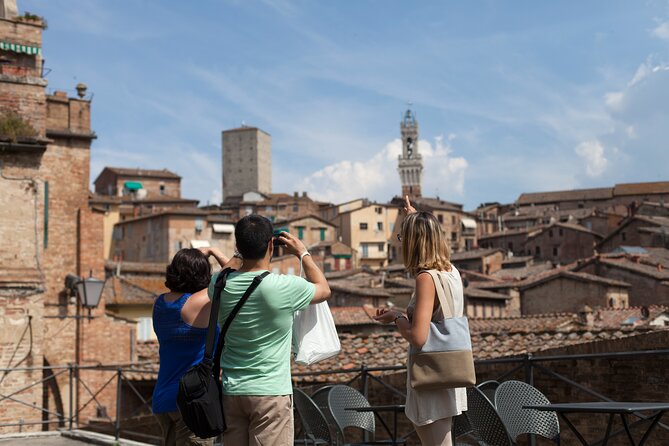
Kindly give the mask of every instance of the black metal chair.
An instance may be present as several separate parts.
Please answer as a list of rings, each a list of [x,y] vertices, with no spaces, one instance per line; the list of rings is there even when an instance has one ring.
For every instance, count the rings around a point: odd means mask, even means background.
[[[342,438],[344,442],[348,442],[344,430],[349,427],[357,427],[370,434],[373,439],[376,429],[374,412],[360,412],[346,409],[357,407],[369,407],[370,405],[367,399],[358,391],[350,386],[342,385],[335,385],[327,392],[328,406],[334,420],[338,438]],[[381,440],[377,441],[365,441],[364,444],[392,444],[392,441]]]
[[[514,446],[515,444],[511,438],[503,422],[493,404],[479,388],[475,387],[467,388],[468,408],[467,417],[476,437],[481,445],[498,446]]]
[[[526,383],[512,380],[502,383],[498,388],[495,396],[496,408],[510,435],[515,441],[520,434],[536,434],[554,441],[560,445],[560,430],[558,417],[556,413],[522,408],[526,405],[536,405],[551,404],[548,399],[541,391]]]
[[[325,444],[329,445],[333,444],[331,433],[328,423],[324,414],[312,399],[305,393],[299,389],[294,389],[293,392],[295,406],[301,421],[306,437],[306,443],[316,445]]]
[[[497,389],[500,385],[499,381],[493,380],[489,380],[481,383],[476,386],[479,390],[480,389],[493,405],[495,405],[495,394]]]

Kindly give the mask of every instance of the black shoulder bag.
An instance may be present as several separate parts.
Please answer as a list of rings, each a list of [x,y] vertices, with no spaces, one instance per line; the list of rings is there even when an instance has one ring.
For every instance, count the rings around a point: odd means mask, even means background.
[[[187,427],[196,435],[201,438],[208,438],[217,436],[225,431],[226,425],[223,412],[222,393],[222,387],[220,377],[220,361],[223,348],[225,335],[232,321],[250,295],[270,272],[265,272],[255,277],[252,283],[229,315],[220,333],[215,355],[213,356],[216,329],[221,293],[225,286],[228,274],[235,271],[229,268],[220,273],[215,284],[214,298],[212,304],[207,334],[204,358],[200,363],[190,368],[180,380],[177,398],[177,405],[182,418]]]

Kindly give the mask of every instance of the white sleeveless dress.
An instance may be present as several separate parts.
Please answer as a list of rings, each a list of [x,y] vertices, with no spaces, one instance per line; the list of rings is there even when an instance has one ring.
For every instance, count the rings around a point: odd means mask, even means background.
[[[458,415],[467,410],[466,388],[427,390],[415,390],[410,386],[409,366],[407,372],[407,395],[405,412],[408,419],[415,425],[420,426],[429,424],[441,419]],[[445,292],[450,293],[449,288],[453,290],[454,316],[463,316],[464,306],[463,283],[459,272],[453,265],[451,271],[444,271],[440,272],[444,282],[451,285],[445,287]],[[411,321],[415,305],[415,292],[407,308],[408,317]],[[432,321],[437,322],[444,318],[440,307],[433,312]]]

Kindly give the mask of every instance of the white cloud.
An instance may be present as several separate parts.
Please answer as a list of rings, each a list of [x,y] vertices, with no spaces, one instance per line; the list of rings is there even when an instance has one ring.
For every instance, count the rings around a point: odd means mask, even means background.
[[[608,162],[605,156],[604,148],[598,140],[593,140],[580,143],[575,149],[576,154],[585,161],[586,172],[588,176],[593,177],[600,176],[606,169]]]
[[[657,37],[664,40],[669,40],[669,21],[664,21],[666,22],[660,23],[654,30],[653,28],[652,34]]]
[[[370,159],[362,161],[353,161],[347,160],[326,166],[303,179],[298,185],[298,190],[306,190],[317,199],[338,203],[357,198],[364,197],[381,201],[386,201],[400,192],[401,188],[397,166],[402,147],[400,138],[390,142]],[[423,196],[433,196],[438,193],[449,198],[464,194],[465,174],[468,164],[464,158],[451,156],[452,150],[442,137],[436,137],[434,146],[427,140],[419,140],[418,150],[423,157],[424,172],[423,177]],[[454,139],[454,135],[449,135],[448,142]]]

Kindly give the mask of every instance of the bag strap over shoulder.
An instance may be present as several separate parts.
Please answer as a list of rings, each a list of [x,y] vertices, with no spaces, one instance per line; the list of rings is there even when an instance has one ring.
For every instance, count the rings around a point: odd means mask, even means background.
[[[445,318],[451,318],[455,316],[455,307],[453,299],[453,295],[452,291],[449,285],[449,292],[447,296],[445,290],[445,285],[443,279],[438,271],[434,270],[425,270],[432,277],[435,287],[440,304]]]
[[[216,329],[218,314],[220,303],[220,296],[222,291],[225,287],[228,275],[236,270],[230,268],[226,268],[220,272],[215,283],[214,292],[210,314],[205,347],[204,360],[212,360],[213,356],[212,356],[214,349],[214,344],[216,337]]]
[[[214,376],[217,380],[220,373],[220,361],[225,341],[225,336],[230,325],[235,317],[249,297],[255,290],[266,276],[270,274],[269,271],[265,271],[254,278],[251,284],[228,316],[222,328],[219,336],[219,340],[213,360],[213,371]],[[221,288],[217,295],[217,301],[220,301]],[[217,306],[216,317],[218,314],[218,308]]]

